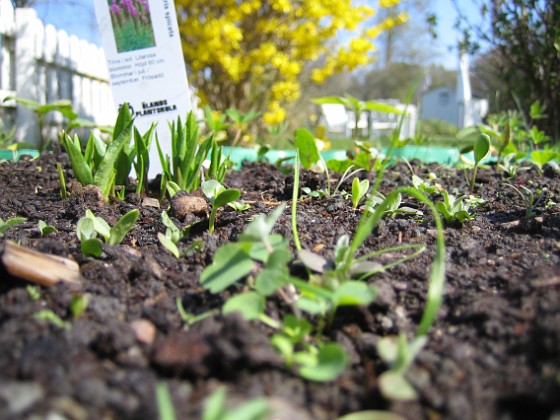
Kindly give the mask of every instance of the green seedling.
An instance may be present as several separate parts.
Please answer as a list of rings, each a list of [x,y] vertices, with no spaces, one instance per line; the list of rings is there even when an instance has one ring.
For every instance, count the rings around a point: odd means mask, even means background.
[[[288,277],[287,262],[291,260],[291,255],[288,249],[288,242],[280,235],[270,233],[276,221],[281,216],[286,204],[281,204],[269,215],[259,215],[252,222],[248,224],[237,243],[231,242],[220,247],[216,252],[212,263],[201,274],[200,281],[203,287],[213,293],[219,293],[243,278],[258,267],[257,263],[266,264],[255,280],[255,287],[261,294],[268,296],[287,283]]]
[[[38,127],[40,139],[39,150],[44,150],[48,148],[49,144],[48,140],[45,136],[45,122],[47,114],[54,111],[61,113],[66,118],[67,122],[66,132],[70,132],[75,129],[80,127],[87,128],[102,128],[104,127],[99,127],[92,121],[80,118],[73,108],[71,100],[65,99],[56,100],[50,103],[44,104],[32,100],[15,97],[6,97],[3,102],[14,100],[29,110],[35,113],[38,119]]]
[[[28,294],[32,301],[33,300],[35,302],[39,301],[41,297],[41,292],[38,286],[27,285],[26,288]]]
[[[530,169],[528,166],[521,166],[519,163],[519,159],[525,155],[513,152],[502,156],[501,161],[498,161],[497,167],[504,172],[509,178],[513,178],[517,175],[519,171],[524,171]]]
[[[251,208],[250,204],[242,200],[238,201],[234,201],[226,204],[230,207],[236,211],[240,212],[245,211]]]
[[[21,217],[13,217],[5,221],[0,218],[0,237],[3,237],[5,232],[9,229],[13,227],[26,221],[28,219]]]
[[[461,224],[467,221],[474,219],[474,215],[469,212],[471,206],[467,200],[466,196],[462,196],[456,197],[445,190],[443,192],[443,202],[440,201],[435,204],[438,210],[445,219],[448,224],[452,224],[456,223]]]
[[[473,147],[474,159],[474,165],[471,183],[470,184],[470,193],[473,194],[476,179],[476,175],[478,167],[481,161],[485,158],[488,153],[490,149],[490,137],[486,134],[482,133],[475,142]]]
[[[360,181],[357,177],[353,179],[352,186],[352,205],[355,210],[358,206],[360,201],[367,193],[369,189],[369,181],[366,179]]]
[[[181,298],[177,297],[176,300],[176,306],[180,316],[183,321],[186,325],[188,327],[210,316],[214,315],[216,311],[212,310],[207,311],[199,314],[188,313],[185,309],[182,303]]]
[[[248,125],[259,117],[262,113],[251,110],[246,113],[241,113],[238,109],[234,108],[228,108],[225,113],[232,123],[231,125],[235,132],[234,137],[230,146],[234,147],[238,144],[242,137],[242,133],[247,130]]]
[[[209,231],[210,233],[214,232],[214,228],[217,209],[222,207],[229,203],[233,202],[238,199],[241,193],[238,189],[227,189],[216,180],[209,180],[202,183],[201,188],[205,196],[207,197],[211,204],[211,211],[209,221]]]
[[[205,400],[204,409],[202,416],[202,420],[263,420],[267,418],[269,409],[267,400],[263,397],[255,398],[234,408],[229,408],[227,404],[227,392],[225,387],[221,387],[217,389]]]
[[[136,193],[140,195],[145,193],[148,183],[148,175],[150,163],[149,152],[151,147],[154,131],[157,125],[152,124],[149,130],[143,135],[134,126],[134,132],[133,136],[134,142],[134,152],[135,158],[133,162],[137,180]]]
[[[48,225],[45,221],[41,220],[39,220],[37,225],[38,229],[41,234],[42,238],[58,231],[56,227]]]
[[[156,385],[156,401],[158,409],[159,416],[159,420],[176,420],[176,417],[172,399],[170,394],[169,389],[166,383],[162,381],[158,381]]]
[[[156,143],[163,171],[162,185],[170,184],[172,186],[171,191],[183,190],[189,192],[197,189],[200,185],[204,160],[205,160],[211,148],[214,141],[214,133],[199,145],[199,129],[193,112],[188,113],[184,126],[180,118],[175,122],[171,122],[169,126],[171,133],[171,157],[164,156],[157,137],[156,138]]]
[[[181,229],[172,221],[167,212],[168,211],[163,211],[161,215],[162,222],[166,226],[166,230],[165,234],[158,232],[158,238],[161,244],[178,259],[182,255],[177,246],[181,239],[186,237],[189,235],[190,227],[188,227]]]
[[[553,149],[546,148],[541,150],[535,150],[530,153],[530,160],[537,166],[539,173],[543,174],[542,173],[544,165],[558,158],[559,155],[557,150]]]
[[[433,173],[429,173],[429,180],[425,180],[413,173],[411,179],[413,187],[419,191],[423,193],[428,195],[440,193],[444,188],[438,183],[433,183],[429,181],[435,181],[438,177]]]
[[[73,296],[70,302],[69,307],[73,319],[76,320],[80,318],[87,308],[88,304],[88,295],[85,294]]]
[[[63,320],[51,310],[42,310],[38,312],[33,316],[37,319],[46,321],[54,325],[59,328],[64,329],[71,329],[71,324],[68,322]]]
[[[377,345],[377,349],[380,356],[390,367],[390,369],[382,373],[379,378],[379,384],[382,394],[387,398],[393,400],[413,400],[417,398],[417,394],[414,388],[410,384],[405,377],[406,372],[427,341],[426,335],[418,335],[409,343],[403,333],[397,337],[384,337],[380,339]]]
[[[336,343],[321,343],[317,345],[312,343],[310,339],[313,328],[311,324],[305,319],[299,319],[292,315],[287,315],[284,319],[281,328],[279,332],[274,334],[271,339],[271,344],[282,357],[288,366],[297,366],[299,375],[304,378],[312,381],[323,382],[335,380],[346,368],[348,361],[348,356],[342,347]]]
[[[131,170],[135,150],[130,147],[131,136],[133,127],[133,119],[126,104],[121,107],[114,127],[112,140],[107,145],[92,134],[88,140],[85,152],[82,153],[81,144],[77,135],[72,138],[67,133],[62,133],[60,139],[68,154],[76,179],[84,186],[92,184],[99,187],[106,201],[115,189],[115,185],[125,185],[128,181],[128,176]]]
[[[369,194],[365,203],[365,209],[370,212],[373,213],[376,207],[377,207],[382,203],[386,201],[387,205],[383,215],[389,217],[395,217],[399,215],[403,215],[422,216],[422,211],[408,206],[401,206],[402,202],[402,194],[395,194],[391,200],[387,201],[389,199],[378,191],[373,194]]]
[[[94,215],[88,208],[85,216],[78,221],[76,229],[77,235],[81,243],[82,255],[98,257],[102,254],[102,242],[98,238],[98,234],[102,236],[106,244],[111,245],[117,245],[121,243],[124,238],[132,229],[139,215],[139,210],[135,209],[130,211],[121,217],[117,223],[112,227],[102,218]]]
[[[536,194],[528,188],[522,185],[518,188],[508,182],[503,184],[512,188],[518,193],[522,200],[526,209],[525,212],[525,218],[531,218],[536,216],[536,210],[538,206],[543,200],[547,196],[548,190],[544,189],[536,192]]]
[[[57,161],[56,165],[57,173],[59,177],[60,189],[60,195],[62,199],[66,199],[68,197],[67,186],[65,177],[64,172],[61,165]]]

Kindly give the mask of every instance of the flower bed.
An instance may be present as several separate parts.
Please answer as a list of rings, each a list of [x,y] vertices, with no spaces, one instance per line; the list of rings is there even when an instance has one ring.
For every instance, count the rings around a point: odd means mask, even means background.
[[[365,410],[385,410],[400,418],[547,418],[560,409],[560,310],[560,216],[556,202],[560,196],[559,173],[547,166],[542,175],[534,167],[507,181],[514,186],[548,191],[527,213],[529,203],[514,189],[503,185],[504,175],[494,167],[478,169],[476,194],[485,199],[472,220],[446,227],[446,281],[443,305],[423,347],[404,376],[417,395],[415,399],[403,400],[388,398],[381,393],[379,378],[390,366],[379,356],[379,343],[384,337],[402,334],[414,338],[424,310],[437,233],[433,216],[424,204],[406,196],[403,203],[423,212],[421,216],[401,214],[383,218],[359,249],[359,255],[405,244],[424,244],[427,251],[366,279],[377,295],[369,305],[341,307],[319,337],[344,348],[348,366],[334,380],[319,382],[302,378],[294,366],[288,366],[269,342],[275,328],[258,320],[247,321],[237,313],[221,314],[223,304],[249,287],[244,279],[214,295],[199,282],[221,245],[237,242],[245,228],[259,213],[269,214],[293,197],[294,175],[269,164],[252,163],[228,174],[223,184],[238,190],[251,208],[242,212],[226,207],[218,211],[214,233],[209,233],[205,214],[188,214],[179,219],[169,209],[172,220],[180,229],[192,223],[189,234],[178,242],[183,256],[176,258],[158,241],[158,234],[167,231],[161,217],[169,202],[156,203],[127,190],[124,200],[106,203],[94,188],[80,188],[73,180],[71,168],[65,156],[43,155],[38,159],[0,164],[0,218],[23,217],[27,220],[6,230],[2,239],[3,257],[9,239],[28,249],[77,261],[82,284],[59,283],[50,287],[32,286],[3,265],[0,286],[0,411],[8,418],[57,413],[70,418],[157,418],[164,399],[155,397],[158,383],[168,390],[177,418],[201,418],[207,397],[222,385],[228,389],[227,404],[234,407],[263,395],[273,418],[325,419]],[[296,221],[302,248],[331,259],[338,239],[345,234],[353,238],[362,216],[349,199],[338,194],[298,200]],[[138,220],[120,245],[103,244],[101,257],[84,257],[75,227],[88,209],[113,226],[125,213],[139,208]],[[446,190],[469,190],[460,170],[412,162],[416,175],[425,180],[431,171]],[[272,231],[287,239],[293,258],[287,264],[291,275],[304,279],[310,274],[295,256],[290,208],[281,213]],[[386,195],[398,186],[411,185],[409,168],[400,163],[387,171],[379,190]],[[267,299],[265,312],[270,319],[278,321],[291,311],[289,302],[276,294]],[[325,176],[303,170],[299,186],[316,192],[325,186]],[[69,184],[69,196],[62,200],[55,162],[61,163]],[[401,250],[377,256],[378,264],[389,264],[400,257]],[[57,229],[43,236],[37,225],[40,220]],[[76,311],[76,303],[87,300],[84,311]],[[352,190],[348,181],[340,190]],[[437,191],[432,196],[436,201],[442,198]]]

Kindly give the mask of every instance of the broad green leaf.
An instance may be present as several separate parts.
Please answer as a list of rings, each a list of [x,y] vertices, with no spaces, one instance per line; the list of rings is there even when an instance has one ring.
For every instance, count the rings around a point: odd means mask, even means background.
[[[92,211],[88,209],[85,217],[91,219],[93,223],[94,230],[103,237],[105,241],[108,241],[110,237],[110,233],[111,229],[108,223],[102,218],[94,215]]]
[[[271,244],[274,250],[268,257],[266,264],[266,268],[286,268],[288,263],[292,260],[292,256],[291,252],[287,249],[287,241],[283,239],[282,243],[286,245],[281,247],[276,244]]]
[[[107,242],[110,245],[116,245],[120,244],[126,235],[131,230],[139,215],[139,209],[135,209],[130,211],[121,217],[114,227],[110,229],[110,236]]]
[[[333,302],[335,307],[342,306],[363,306],[368,305],[375,299],[375,292],[367,283],[358,281],[347,281],[334,291]]]
[[[291,339],[285,335],[277,333],[272,336],[270,340],[272,347],[286,359],[291,359],[294,350],[294,346]]]
[[[172,240],[162,233],[158,231],[158,236],[157,234],[158,239],[162,245],[163,246],[177,258],[180,258],[180,252],[177,246]]]
[[[82,217],[78,222],[76,226],[76,232],[79,239],[82,242],[86,240],[96,238],[97,236],[97,232],[94,226],[94,222],[91,218],[87,217]]]
[[[245,319],[248,320],[258,319],[264,312],[265,304],[265,297],[256,292],[252,291],[236,295],[227,300],[222,309],[223,315],[235,312],[240,312]]]
[[[287,266],[282,267],[267,267],[260,272],[257,276],[255,282],[255,288],[261,295],[265,296],[269,296],[288,283],[289,279],[289,272]]]
[[[205,181],[201,184],[201,189],[205,196],[212,202],[214,202],[216,198],[224,188],[221,183],[216,180],[213,179]]]
[[[244,243],[248,245],[248,251],[251,258],[262,262],[266,264],[271,255],[270,251],[263,242],[253,242],[249,241]],[[289,243],[288,239],[279,234],[273,234],[266,238],[268,245],[270,245],[273,250],[286,250]]]
[[[299,319],[294,316],[290,314],[285,316],[283,320],[283,324],[282,328],[283,332],[295,342],[299,342],[303,340],[307,335],[311,333],[312,329],[311,323],[304,318]]]
[[[201,273],[200,281],[203,287],[210,290],[213,293],[217,293],[225,289],[251,272],[255,265],[249,256],[238,244],[232,243],[228,243],[217,250],[214,257],[214,261]]]
[[[45,221],[39,219],[38,224],[38,228],[41,234],[42,237],[47,236],[52,233],[57,232],[57,229],[53,226],[48,225]]]
[[[310,169],[312,165],[320,160],[320,156],[316,141],[312,133],[304,128],[300,128],[296,130],[294,139],[296,148],[298,149],[299,153],[300,160],[302,164],[306,169]]]
[[[337,173],[342,174],[351,167],[355,165],[355,163],[351,160],[347,159],[345,160],[331,159],[326,162],[328,169],[332,170],[332,171]]]
[[[335,380],[346,368],[348,361],[348,357],[344,349],[338,343],[329,343],[322,346],[318,351],[316,365],[312,366],[302,366],[299,370],[300,375],[306,379],[310,380],[323,382]]]
[[[346,105],[347,101],[340,97],[336,96],[330,96],[328,97],[324,97],[316,98],[312,99],[312,102],[316,104],[339,104]]]
[[[21,217],[14,217],[4,221],[0,218],[0,237],[10,228],[17,225],[18,224],[22,223],[28,219]]]
[[[379,377],[379,385],[382,395],[388,399],[398,401],[405,401],[417,399],[417,394],[415,390],[406,379],[402,373],[393,370],[389,370],[382,373]]]
[[[236,200],[240,197],[241,193],[240,190],[234,189],[227,189],[218,194],[218,195],[215,200],[214,205],[218,208],[225,206],[227,204]]]
[[[481,134],[475,142],[473,151],[474,155],[474,159],[477,164],[488,154],[490,147],[490,137],[486,134]]]
[[[363,109],[366,110],[373,111],[383,113],[402,115],[405,113],[404,110],[398,108],[384,103],[375,102],[371,101],[364,102]]]
[[[97,238],[91,238],[89,239],[81,240],[81,251],[84,256],[90,256],[97,257],[101,256],[103,250],[102,247],[102,241]]]

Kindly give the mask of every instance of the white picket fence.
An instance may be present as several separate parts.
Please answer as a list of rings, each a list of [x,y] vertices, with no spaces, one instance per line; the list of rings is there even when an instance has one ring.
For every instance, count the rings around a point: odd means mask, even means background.
[[[11,117],[17,128],[17,141],[39,144],[39,135],[37,117],[33,112],[13,102],[3,102],[5,97],[10,96],[33,100],[43,104],[52,102],[59,99],[70,99],[75,111],[82,117],[100,124],[113,124],[116,114],[112,96],[108,81],[108,71],[103,49],[58,29],[51,25],[44,25],[33,9],[23,8],[14,9],[10,0],[0,0],[0,115],[4,119]],[[62,127],[63,119],[62,114],[50,113],[47,119],[47,135],[51,136]]]

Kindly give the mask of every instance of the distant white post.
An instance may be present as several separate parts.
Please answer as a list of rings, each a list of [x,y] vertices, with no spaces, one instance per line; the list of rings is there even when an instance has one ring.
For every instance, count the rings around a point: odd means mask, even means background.
[[[473,115],[472,96],[470,80],[469,62],[469,58],[467,53],[463,51],[460,51],[459,60],[459,64],[457,84],[457,90],[458,120],[458,128],[461,129],[475,124],[475,116]]]
[[[97,18],[108,64],[110,83],[117,108],[128,102],[135,118],[135,125],[141,133],[147,131],[152,123],[157,123],[157,134],[164,153],[170,155],[171,147],[171,138],[167,122],[180,117],[183,121],[192,107],[175,10],[173,0],[152,1],[142,0],[114,0],[109,4],[107,0],[94,0]],[[150,153],[150,165],[149,176],[152,177],[161,172],[161,164],[154,141]]]

